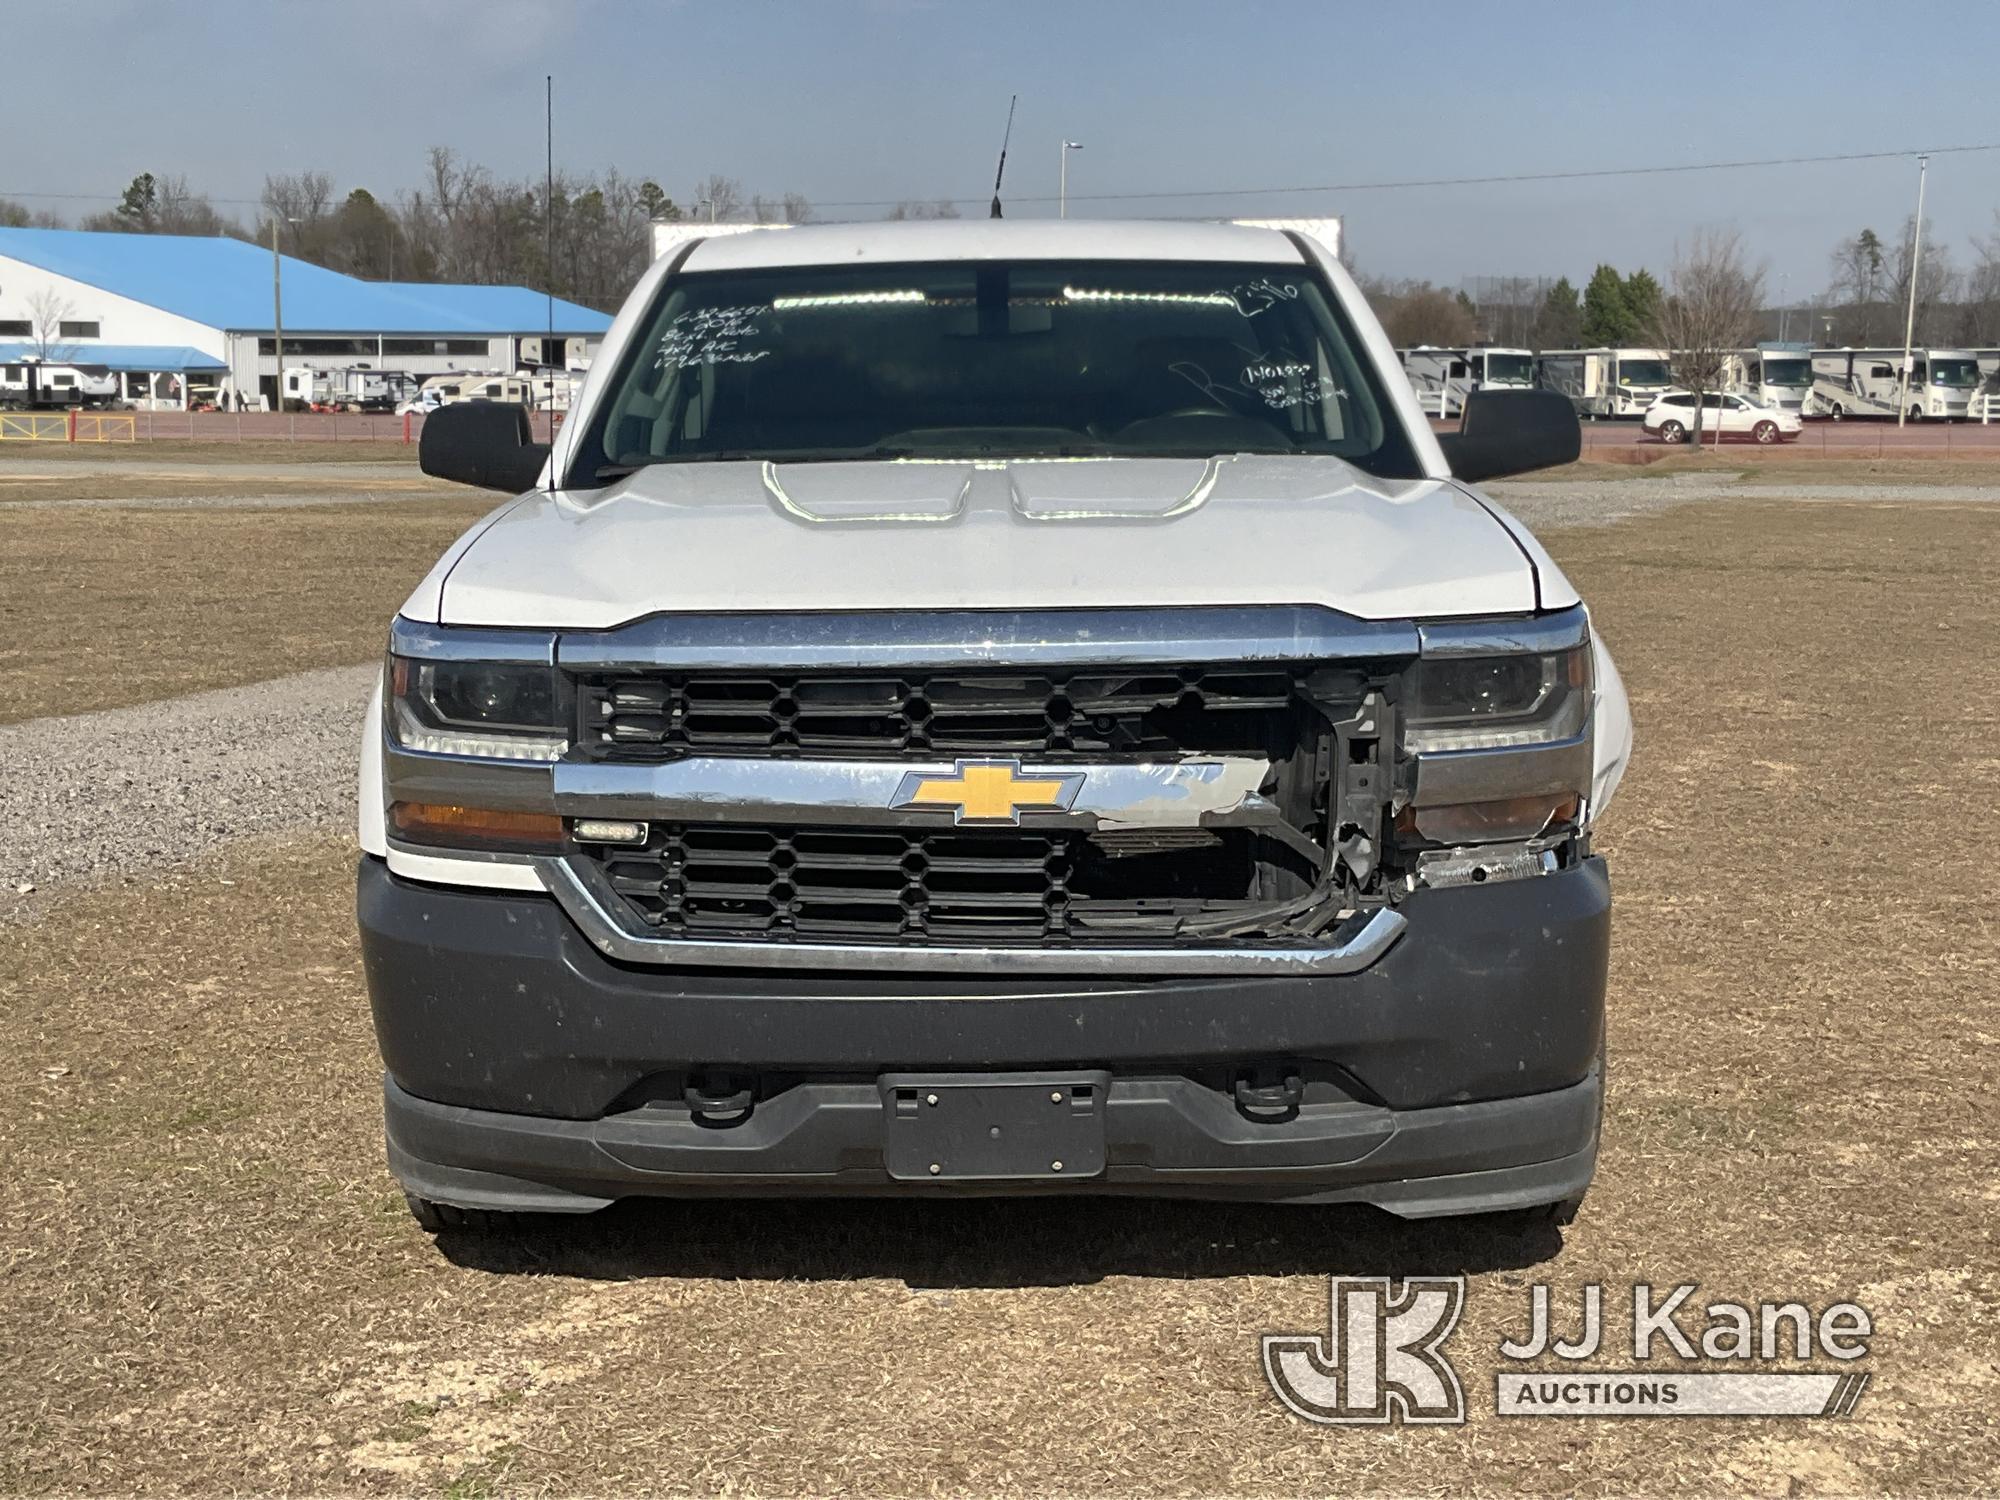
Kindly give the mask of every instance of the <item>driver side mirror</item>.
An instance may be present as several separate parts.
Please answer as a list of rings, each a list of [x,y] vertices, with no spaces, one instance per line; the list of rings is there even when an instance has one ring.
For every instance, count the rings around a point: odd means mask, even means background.
[[[550,453],[550,444],[534,442],[528,412],[518,404],[471,400],[443,406],[425,416],[420,436],[419,463],[424,474],[468,485],[518,494],[533,488]]]
[[[1528,389],[1471,391],[1465,402],[1459,432],[1439,434],[1439,442],[1454,477],[1471,483],[1575,462],[1581,453],[1581,428],[1571,399],[1557,390]]]

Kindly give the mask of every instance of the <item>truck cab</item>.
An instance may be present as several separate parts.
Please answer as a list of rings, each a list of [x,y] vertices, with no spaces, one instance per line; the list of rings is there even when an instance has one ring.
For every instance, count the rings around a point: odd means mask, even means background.
[[[1566,399],[1532,390],[1472,394],[1461,432],[1435,437],[1355,285],[1322,246],[1296,232],[1201,224],[941,221],[682,240],[633,290],[553,445],[531,443],[526,411],[489,402],[444,406],[423,427],[425,471],[504,493],[404,603],[364,729],[357,908],[384,1077],[389,1162],[421,1224],[458,1231],[516,1211],[587,1213],[627,1196],[1130,1193],[1371,1204],[1411,1217],[1521,1210],[1567,1219],[1593,1175],[1601,1114],[1610,884],[1591,835],[1624,774],[1632,727],[1621,681],[1586,605],[1549,554],[1477,481],[1575,459],[1580,433]]]

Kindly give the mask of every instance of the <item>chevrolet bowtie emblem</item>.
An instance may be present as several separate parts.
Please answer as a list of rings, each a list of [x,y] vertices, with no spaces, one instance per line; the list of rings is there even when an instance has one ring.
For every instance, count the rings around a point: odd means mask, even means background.
[[[950,775],[914,771],[905,776],[890,806],[898,808],[953,810],[955,823],[1020,824],[1022,811],[1068,811],[1086,779],[1083,773],[1024,774],[1017,760],[959,760]]]

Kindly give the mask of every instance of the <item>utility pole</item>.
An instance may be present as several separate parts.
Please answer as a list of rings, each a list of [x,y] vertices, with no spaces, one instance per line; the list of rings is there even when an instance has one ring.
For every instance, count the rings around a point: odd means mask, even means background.
[[[279,246],[280,227],[285,217],[273,211],[272,218],[273,292],[274,302],[274,351],[276,358],[276,377],[274,383],[274,408],[279,411],[284,410],[283,378],[284,374],[281,275],[281,258]]]
[[[1060,156],[1059,193],[1059,218],[1066,219],[1066,192],[1067,164],[1070,152],[1082,150],[1082,143],[1065,139],[1062,143]]]
[[[1898,429],[1906,424],[1911,370],[1911,353],[1913,338],[1914,312],[1920,268],[1921,242],[1924,197],[1928,156],[1919,156],[1920,171],[1916,213],[1913,228],[1910,273],[1898,411]]]

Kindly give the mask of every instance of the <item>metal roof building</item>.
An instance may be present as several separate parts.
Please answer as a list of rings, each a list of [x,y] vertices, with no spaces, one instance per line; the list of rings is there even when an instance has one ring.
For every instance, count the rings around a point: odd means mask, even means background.
[[[0,227],[0,362],[45,352],[50,360],[123,370],[127,396],[151,404],[183,404],[187,381],[151,377],[220,370],[235,391],[274,400],[280,364],[274,341],[273,258],[269,250],[235,239]],[[610,316],[524,287],[365,281],[290,257],[281,258],[285,368],[370,368],[407,371],[418,377],[453,370],[510,371],[523,364],[582,365],[610,326]]]

